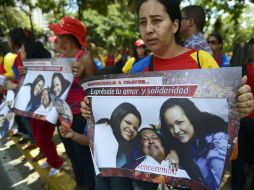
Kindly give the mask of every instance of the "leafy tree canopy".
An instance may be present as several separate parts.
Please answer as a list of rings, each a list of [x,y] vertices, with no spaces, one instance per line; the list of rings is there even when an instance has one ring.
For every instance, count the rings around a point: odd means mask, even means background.
[[[47,4],[44,0],[0,0],[0,23],[1,29],[5,32],[14,27],[21,27],[34,28],[31,18],[31,11],[36,8],[40,8],[43,12],[48,14],[48,22],[56,22],[61,18],[66,15],[74,16],[78,18],[88,26],[89,34],[88,39],[99,45],[109,49],[114,47],[121,48],[131,45],[135,39],[139,38],[136,14],[136,7],[138,3],[138,0],[130,0],[126,1],[114,0],[47,0]],[[249,21],[253,20],[254,8],[254,0],[178,0],[182,7],[186,5],[194,4],[202,6],[205,10],[207,15],[207,24],[205,30],[206,37],[210,33],[215,31],[220,33],[223,35],[224,43],[224,50],[229,53],[235,43],[246,41],[254,36],[254,23]]]

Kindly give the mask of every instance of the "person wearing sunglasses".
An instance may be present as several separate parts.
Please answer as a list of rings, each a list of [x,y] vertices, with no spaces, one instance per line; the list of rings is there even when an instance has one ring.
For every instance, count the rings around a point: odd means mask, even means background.
[[[218,33],[213,33],[209,35],[207,42],[210,46],[210,47],[213,52],[213,56],[217,63],[220,67],[229,67],[230,65],[230,57],[222,53],[223,45],[223,41],[222,36]]]

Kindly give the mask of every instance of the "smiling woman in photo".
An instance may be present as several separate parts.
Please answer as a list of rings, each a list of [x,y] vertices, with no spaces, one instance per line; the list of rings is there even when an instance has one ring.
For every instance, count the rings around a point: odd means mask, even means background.
[[[160,109],[161,131],[167,138],[172,140],[175,144],[174,147],[179,155],[180,160],[182,160],[182,166],[190,175],[193,180],[191,174],[194,169],[190,169],[191,161],[197,168],[201,175],[201,180],[211,189],[218,190],[221,181],[226,158],[228,141],[227,126],[228,123],[218,116],[207,112],[203,112],[198,109],[193,102],[186,98],[170,98],[164,102]]]
[[[45,80],[43,76],[42,75],[38,75],[35,79],[33,83],[29,83],[24,85],[26,87],[30,87],[30,100],[28,104],[27,105],[25,110],[28,112],[34,112],[40,105],[41,92],[45,83]]]
[[[94,147],[94,156],[99,168],[128,168],[128,164],[132,162],[132,153],[134,146],[135,139],[137,135],[137,131],[141,124],[141,116],[139,112],[134,105],[126,102],[117,106],[112,113],[109,119],[107,118],[103,118],[98,121],[95,126]],[[132,189],[132,180],[127,178],[109,177],[101,177],[97,179],[98,189],[110,189],[114,186],[115,188],[124,189]]]
[[[127,157],[130,153],[132,145],[133,140],[137,137],[137,131],[140,126],[141,122],[141,116],[139,112],[134,105],[125,102],[117,106],[112,113],[110,119],[105,118],[101,119],[96,123],[95,130],[94,144],[96,144],[95,148],[94,148],[97,161],[99,167],[115,167],[119,168],[124,167],[128,160]],[[103,141],[107,142],[111,142],[111,146],[115,148],[110,147],[112,153],[107,152],[111,159],[110,159],[105,155],[100,157],[100,155],[105,153],[105,144],[95,143],[102,140],[101,137],[103,136]],[[109,140],[105,141],[108,136]]]
[[[66,90],[70,85],[70,82],[64,78],[62,74],[60,73],[54,73],[52,77],[51,90],[54,94],[55,96],[60,97],[61,97]]]

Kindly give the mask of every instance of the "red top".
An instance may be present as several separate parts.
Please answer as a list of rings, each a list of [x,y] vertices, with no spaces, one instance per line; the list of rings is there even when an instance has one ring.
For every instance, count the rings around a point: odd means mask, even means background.
[[[254,93],[254,64],[248,64],[247,67],[247,75],[248,79],[247,84],[250,85],[253,95]],[[254,111],[251,113],[250,113],[248,117],[254,118]]]
[[[79,82],[79,81],[78,77],[74,77],[74,80],[72,84],[69,92],[67,96],[66,101],[70,107],[72,111],[73,115],[81,113],[80,108],[80,102],[84,100],[85,94]],[[78,61],[81,55],[85,53],[84,52],[83,50],[80,50],[75,57],[77,61]],[[64,55],[63,55],[59,57],[64,57]]]
[[[190,50],[185,53],[180,55],[173,58],[166,59],[162,59],[154,56],[153,59],[153,65],[154,71],[174,70],[193,69],[198,69],[199,67],[197,63],[191,56],[192,53],[196,52],[196,50]],[[145,68],[144,71],[149,71],[149,66]]]

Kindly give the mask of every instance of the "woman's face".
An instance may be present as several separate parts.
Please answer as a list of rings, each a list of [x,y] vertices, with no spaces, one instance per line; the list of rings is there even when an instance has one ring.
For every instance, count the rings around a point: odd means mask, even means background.
[[[41,92],[44,85],[44,82],[45,81],[41,80],[35,85],[34,90],[34,96],[36,96],[40,95]]]
[[[160,56],[165,56],[166,52],[170,49],[173,41],[175,41],[175,33],[177,32],[179,24],[179,21],[177,20],[173,22],[171,20],[163,5],[158,1],[156,0],[148,0],[141,5],[139,12],[139,28],[141,36],[145,43],[147,48],[149,48],[155,55]]]
[[[46,89],[42,91],[41,100],[41,104],[46,108],[50,103],[49,94],[47,89]]]
[[[139,127],[140,123],[140,120],[133,114],[129,113],[123,118],[120,124],[120,132],[123,138],[127,141],[133,140],[137,135],[137,131]]]
[[[165,153],[164,148],[159,137],[154,131],[147,129],[143,130],[142,129],[141,136],[141,143],[143,150],[144,154],[147,155],[148,155],[158,160],[162,157],[165,157]]]
[[[207,41],[212,51],[215,52],[220,51],[222,46],[214,36],[210,36],[208,40]]]
[[[57,45],[59,49],[66,49],[66,45],[68,41],[65,35],[57,35]]]
[[[56,96],[59,96],[62,90],[62,87],[61,82],[59,78],[60,77],[54,77],[53,82],[53,91]]]
[[[136,51],[139,58],[143,58],[145,54],[145,50],[144,46],[140,46],[136,48]]]
[[[167,126],[171,135],[177,139],[182,143],[186,143],[190,141],[190,140],[194,135],[195,134],[193,126],[185,114],[181,107],[177,106],[173,106],[175,107],[168,108],[165,113],[164,115],[164,119]]]

